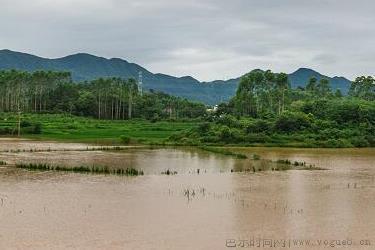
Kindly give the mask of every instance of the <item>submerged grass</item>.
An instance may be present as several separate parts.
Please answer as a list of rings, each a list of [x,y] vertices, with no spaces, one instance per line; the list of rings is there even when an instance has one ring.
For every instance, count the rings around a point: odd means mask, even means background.
[[[307,162],[302,162],[294,161],[294,162],[288,159],[280,159],[276,161],[277,164],[284,165],[287,171],[288,170],[292,169],[299,170],[327,170],[326,168],[316,167],[317,166],[310,164],[305,163]]]
[[[238,153],[235,153],[231,151],[225,149],[213,147],[203,146],[199,146],[198,148],[202,150],[214,153],[219,154],[230,156],[232,156],[238,159],[247,159],[248,157],[246,155]]]
[[[177,173],[177,171],[173,171],[169,169],[167,169],[167,170],[160,173],[163,175],[176,175]]]
[[[290,170],[291,169],[295,168],[293,169],[304,170],[327,170],[324,168],[316,167],[315,165],[309,164],[309,166],[306,162],[302,162],[294,161],[294,162],[288,159],[280,159],[276,161],[276,163],[281,164],[287,165],[290,166]]]
[[[71,167],[51,165],[42,163],[30,163],[28,164],[20,163],[15,165],[18,168],[25,169],[33,171],[60,171],[80,173],[108,174],[120,175],[133,176],[144,175],[144,172],[142,170],[138,170],[133,168],[129,168],[123,169],[122,168],[114,169],[109,168],[106,166],[91,166],[93,167],[85,166]]]

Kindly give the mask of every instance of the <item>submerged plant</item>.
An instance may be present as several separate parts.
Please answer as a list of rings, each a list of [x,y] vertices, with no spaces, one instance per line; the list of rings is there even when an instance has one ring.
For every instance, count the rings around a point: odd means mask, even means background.
[[[235,158],[242,159],[247,159],[248,157],[246,155],[238,153],[235,153],[231,151],[221,148],[210,147],[204,146],[200,146],[202,147],[197,147],[199,148],[206,151],[219,154],[230,156],[234,156]]]
[[[172,171],[168,169],[167,170],[162,172],[161,174],[164,175],[176,175],[177,173],[177,171]]]
[[[127,168],[125,169],[121,168],[115,169],[111,169],[106,166],[91,166],[93,167],[85,166],[81,166],[71,167],[51,165],[43,163],[31,163],[27,164],[21,163],[16,165],[17,168],[25,169],[35,171],[59,171],[83,173],[107,174],[121,175],[132,176],[144,175],[144,172],[142,170],[138,170],[134,168]]]
[[[260,160],[261,159],[260,155],[254,154],[253,156],[253,160]]]

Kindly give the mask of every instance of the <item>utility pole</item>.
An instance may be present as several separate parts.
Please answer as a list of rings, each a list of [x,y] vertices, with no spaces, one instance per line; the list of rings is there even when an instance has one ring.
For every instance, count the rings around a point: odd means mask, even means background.
[[[143,87],[142,89],[143,82],[143,78],[142,71],[139,71],[138,78],[138,91],[141,96],[143,95]]]
[[[21,133],[21,111],[19,107],[18,108],[18,137],[20,137]]]

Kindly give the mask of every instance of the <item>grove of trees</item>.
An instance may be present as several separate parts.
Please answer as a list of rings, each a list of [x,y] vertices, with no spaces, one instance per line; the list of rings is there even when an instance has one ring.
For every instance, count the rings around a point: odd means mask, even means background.
[[[242,77],[236,94],[229,102],[220,104],[216,113],[207,118],[207,122],[196,129],[177,136],[173,139],[191,143],[218,144],[239,144],[263,145],[267,144],[284,146],[313,147],[362,147],[375,146],[375,83],[373,77],[359,77],[353,82],[348,95],[344,96],[339,90],[332,91],[329,80],[312,78],[306,83],[305,88],[292,89],[288,83],[288,75],[267,71],[255,70]]]
[[[135,79],[101,78],[91,81],[79,83],[73,83],[70,73],[38,71],[31,73],[12,70],[10,71],[0,71],[0,112],[45,113],[66,113],[106,120],[126,120],[134,118],[140,118],[152,120],[167,119],[185,119],[198,118],[203,122],[197,128],[174,136],[171,140],[191,144],[263,144],[314,147],[362,147],[375,146],[375,79],[370,76],[359,77],[353,82],[347,95],[343,95],[340,90],[333,91],[328,80],[311,78],[303,88],[291,89],[287,74],[268,71],[255,70],[243,76],[240,81],[236,94],[229,102],[219,104],[216,112],[207,112],[205,105],[151,90],[139,93]],[[41,131],[40,126],[29,127],[36,133]]]
[[[138,91],[137,83],[134,79],[108,78],[100,78],[92,81],[80,83],[73,83],[70,73],[65,72],[38,71],[31,73],[12,70],[10,71],[0,71],[0,112],[49,113],[58,113],[63,112],[77,115],[93,117],[99,119],[121,120],[135,118],[155,119],[168,118],[174,119],[185,118],[195,118],[205,115],[206,111],[205,105],[151,90],[141,95]]]

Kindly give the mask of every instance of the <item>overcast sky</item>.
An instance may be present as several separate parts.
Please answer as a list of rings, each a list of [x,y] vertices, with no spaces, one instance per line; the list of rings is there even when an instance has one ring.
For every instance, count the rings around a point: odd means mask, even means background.
[[[226,79],[239,76],[255,68],[269,69],[290,73],[301,67],[309,67],[328,75],[342,75],[351,79],[359,75],[375,75],[375,1],[371,0],[207,0],[53,0],[0,0],[0,48],[25,52],[49,58],[60,57],[79,52],[85,52],[109,58],[118,57],[140,64],[153,72],[160,72],[177,76],[190,75],[200,80]]]

